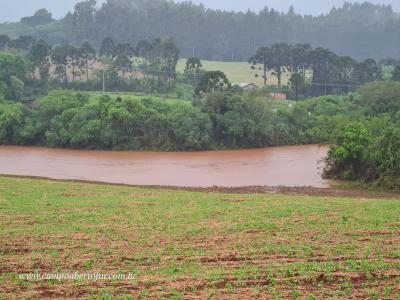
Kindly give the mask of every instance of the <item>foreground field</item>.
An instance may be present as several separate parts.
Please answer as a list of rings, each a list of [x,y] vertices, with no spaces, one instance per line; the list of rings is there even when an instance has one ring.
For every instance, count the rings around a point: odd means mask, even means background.
[[[314,299],[343,298],[400,299],[400,201],[396,199],[341,198],[273,195],[234,195],[146,189],[6,178],[0,176],[0,298],[45,298],[142,299],[202,299],[206,298],[229,299],[256,299],[303,298]],[[50,273],[101,273],[114,274],[134,272],[138,278],[130,281],[22,281],[17,274],[26,273]]]

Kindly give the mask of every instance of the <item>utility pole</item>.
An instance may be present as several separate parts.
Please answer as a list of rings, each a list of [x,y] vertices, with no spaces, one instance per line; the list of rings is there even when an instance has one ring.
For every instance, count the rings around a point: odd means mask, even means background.
[[[192,57],[195,57],[196,55],[196,46],[195,37],[195,33],[193,33],[192,46]]]
[[[105,71],[103,67],[103,77],[102,75],[103,79],[103,85],[102,83],[103,89],[103,94],[105,94]]]

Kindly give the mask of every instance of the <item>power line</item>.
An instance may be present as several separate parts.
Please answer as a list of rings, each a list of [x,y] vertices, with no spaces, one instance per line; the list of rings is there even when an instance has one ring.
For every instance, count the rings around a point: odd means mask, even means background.
[[[361,87],[361,85],[349,84],[343,84],[327,83],[310,83],[309,85],[319,86],[323,86],[340,87]]]
[[[136,72],[160,74],[165,74],[174,75],[183,74],[183,73],[175,71],[152,70],[146,69],[147,70],[141,69],[131,69],[129,72],[131,73]],[[321,86],[330,86],[335,87],[333,86],[340,87],[359,87],[362,85],[358,84],[354,84],[326,83],[307,83],[308,85]],[[188,74],[191,75],[196,76],[200,75],[204,75],[204,72],[192,72]],[[242,75],[242,73],[230,73],[226,76],[238,75]]]

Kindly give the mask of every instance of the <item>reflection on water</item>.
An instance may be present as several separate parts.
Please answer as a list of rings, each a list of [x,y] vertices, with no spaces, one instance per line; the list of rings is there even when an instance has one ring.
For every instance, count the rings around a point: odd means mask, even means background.
[[[321,179],[319,168],[319,161],[326,155],[328,148],[324,146],[312,145],[269,148],[265,149],[229,151],[171,153],[141,152],[84,151],[10,146],[0,147],[0,174],[47,177],[55,179],[67,179],[84,180],[137,185],[155,185],[187,187],[208,187],[212,186],[235,187],[264,185],[271,186],[302,186],[325,187],[329,186],[329,182]]]

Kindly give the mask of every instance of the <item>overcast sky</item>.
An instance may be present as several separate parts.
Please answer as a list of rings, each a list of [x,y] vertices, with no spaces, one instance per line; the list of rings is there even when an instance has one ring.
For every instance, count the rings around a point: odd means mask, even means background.
[[[244,0],[193,0],[194,3],[203,3],[206,7],[233,10],[246,10],[249,8],[253,10],[259,10],[266,6],[282,11],[287,11],[292,4],[296,12],[304,14],[311,14],[316,15],[328,12],[333,5],[341,6],[346,0]],[[75,3],[79,2],[79,0],[0,0],[0,21],[15,21],[24,16],[31,16],[37,9],[45,7],[50,11],[58,18],[65,15],[67,11],[72,9]],[[370,2],[384,4],[391,4],[396,11],[400,11],[400,0],[369,0]],[[106,0],[98,0],[99,4]],[[358,1],[350,0],[350,2],[360,2]]]

